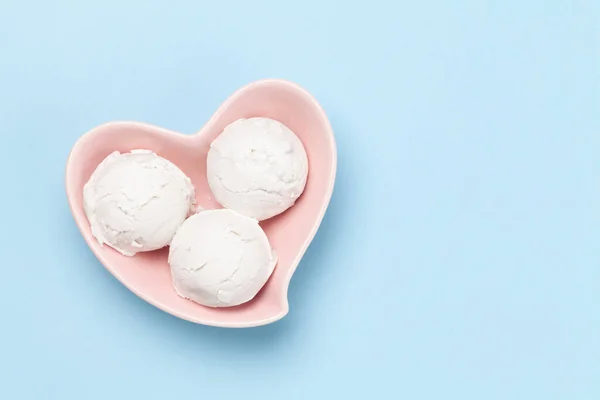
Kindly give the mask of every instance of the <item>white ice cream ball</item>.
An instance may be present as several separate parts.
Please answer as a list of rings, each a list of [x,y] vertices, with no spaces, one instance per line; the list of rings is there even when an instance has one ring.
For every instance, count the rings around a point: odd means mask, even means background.
[[[101,244],[107,244],[124,255],[131,256],[139,252],[152,251],[169,245],[176,231],[193,209],[194,205],[194,188],[190,180],[179,168],[169,161],[148,150],[134,150],[128,153],[113,152],[100,163],[84,187],[84,210],[90,223],[92,233]]]
[[[228,209],[203,211],[190,217],[181,225],[171,243],[168,259],[175,289],[180,296],[206,306],[215,307],[235,306],[249,301],[254,298],[267,281],[274,269],[277,258],[271,248],[266,235],[256,220]]]
[[[267,118],[238,119],[226,127],[222,133],[211,143],[207,159],[207,180],[215,199],[223,206],[261,221],[282,213],[294,204],[305,188],[308,172],[308,161],[306,152],[300,139],[288,128],[280,122]]]

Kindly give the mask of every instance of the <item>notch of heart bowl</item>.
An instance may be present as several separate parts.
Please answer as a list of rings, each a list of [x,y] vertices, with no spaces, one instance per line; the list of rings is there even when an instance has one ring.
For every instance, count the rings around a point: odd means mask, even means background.
[[[282,80],[262,80],[250,84],[236,91],[216,112],[206,125],[196,135],[185,135],[150,125],[136,122],[110,122],[94,128],[79,139],[71,151],[66,166],[66,194],[74,219],[85,240],[98,259],[120,282],[145,301],[175,316],[196,323],[224,327],[250,327],[268,324],[283,318],[288,312],[287,292],[291,277],[320,225],[333,191],[337,161],[336,145],[329,121],[317,101],[305,90],[293,83]],[[189,176],[195,186],[197,204],[207,209],[221,208],[212,198],[206,177],[206,158],[211,141],[230,123],[238,118],[267,117],[282,122],[298,135],[305,147],[309,161],[309,174],[305,190],[294,206],[282,214],[261,223],[278,258],[278,263],[269,281],[252,301],[237,307],[225,308],[213,308],[205,307],[179,297],[174,290],[167,261],[168,249],[138,254],[133,257],[125,257],[107,246],[100,246],[93,236],[83,208],[83,187],[98,164],[113,151],[127,152],[134,149],[148,149],[173,162]]]

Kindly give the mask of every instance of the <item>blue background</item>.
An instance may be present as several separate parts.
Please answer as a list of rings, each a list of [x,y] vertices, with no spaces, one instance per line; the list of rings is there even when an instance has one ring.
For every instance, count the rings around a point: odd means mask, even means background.
[[[428,399],[600,399],[600,275],[598,238],[600,234],[600,4],[596,1],[441,0],[407,1],[102,1],[94,2],[1,0],[0,7],[0,149],[2,278],[0,282],[0,399],[217,399],[240,398],[307,399],[367,398]],[[109,120],[138,120],[189,133],[197,131],[229,93],[252,80],[270,77],[291,79],[311,91],[329,114],[338,141],[339,171],[335,192],[323,225],[292,280],[289,317],[271,326],[247,330],[223,330],[186,323],[151,307],[130,293],[102,268],[83,242],[71,218],[64,192],[64,165],[71,146],[87,130]]]

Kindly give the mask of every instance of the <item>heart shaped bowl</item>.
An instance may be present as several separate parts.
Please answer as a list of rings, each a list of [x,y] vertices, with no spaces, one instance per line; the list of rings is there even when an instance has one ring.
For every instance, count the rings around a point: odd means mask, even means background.
[[[185,135],[150,125],[136,122],[110,122],[94,128],[79,139],[70,153],[66,167],[66,194],[74,219],[85,240],[100,262],[126,287],[145,301],[175,316],[195,323],[223,327],[250,327],[268,324],[283,318],[288,312],[287,292],[291,277],[320,225],[332,194],[336,172],[337,154],[334,136],[329,122],[322,108],[308,92],[297,85],[283,80],[262,80],[250,84],[238,90],[220,107],[209,121],[196,135]],[[206,159],[210,144],[228,124],[238,119],[251,117],[268,117],[282,122],[298,135],[305,147],[309,161],[309,174],[305,190],[294,206],[278,216],[261,223],[278,258],[277,266],[268,282],[253,300],[240,306],[228,308],[208,308],[179,297],[174,290],[167,261],[168,249],[136,254],[132,257],[123,256],[109,247],[100,245],[93,236],[83,208],[83,187],[99,163],[113,151],[127,152],[134,149],[149,149],[174,163],[189,176],[195,186],[197,204],[207,209],[221,208],[212,198],[206,176]]]

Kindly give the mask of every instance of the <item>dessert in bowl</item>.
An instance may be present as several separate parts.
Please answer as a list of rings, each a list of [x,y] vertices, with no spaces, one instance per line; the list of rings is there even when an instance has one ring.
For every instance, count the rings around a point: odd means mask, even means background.
[[[287,290],[292,275],[319,227],[330,200],[335,180],[337,159],[335,141],[328,119],[317,101],[305,90],[293,83],[282,80],[262,80],[250,84],[236,91],[215,113],[205,126],[196,134],[187,135],[143,123],[133,122],[110,122],[94,128],[79,139],[68,158],[66,169],[66,189],[68,201],[76,223],[88,245],[100,261],[120,282],[145,301],[173,315],[196,323],[225,327],[249,327],[267,324],[283,318],[288,312]],[[226,127],[240,118],[264,117],[279,121],[295,133],[302,142],[308,158],[309,171],[304,190],[293,206],[276,216],[260,223],[277,257],[277,263],[268,281],[252,301],[233,307],[206,307],[179,296],[174,288],[168,263],[168,248],[138,253],[132,257],[125,256],[109,246],[102,246],[94,236],[84,209],[83,189],[97,167],[105,158],[116,151],[125,153],[138,149],[146,149],[171,162],[190,178],[195,190],[195,203],[205,209],[217,209],[222,208],[212,194],[207,179],[207,157],[211,144]]]

